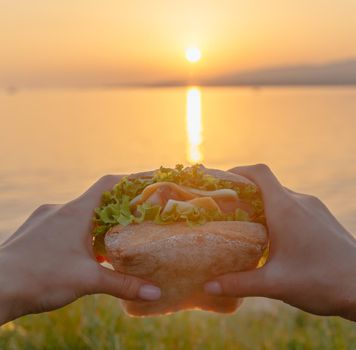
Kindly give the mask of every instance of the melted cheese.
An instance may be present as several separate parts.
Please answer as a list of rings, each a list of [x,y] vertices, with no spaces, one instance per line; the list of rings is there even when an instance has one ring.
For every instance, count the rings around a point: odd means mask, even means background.
[[[220,208],[219,207],[213,198],[209,197],[199,197],[201,198],[196,198],[189,201],[190,204],[192,204],[197,207],[206,209],[207,210],[216,210],[219,212],[220,212]]]
[[[177,210],[177,211],[181,213],[184,213],[185,211],[189,211],[196,206],[194,206],[194,205],[189,202],[173,200],[171,198],[167,203],[162,212],[162,214],[163,214],[172,210],[175,205]]]
[[[163,210],[162,213],[165,213],[171,211],[175,205],[178,212],[183,213],[186,211],[190,211],[194,207],[198,208],[202,208],[208,210],[215,210],[219,212],[220,212],[220,209],[216,202],[210,197],[199,197],[201,198],[197,198],[187,201],[179,201],[171,199],[169,200],[168,201]]]
[[[196,189],[182,186],[183,189],[193,194],[195,194],[202,197],[210,197],[214,198],[229,197],[237,197],[237,192],[231,189],[222,189],[210,191]]]

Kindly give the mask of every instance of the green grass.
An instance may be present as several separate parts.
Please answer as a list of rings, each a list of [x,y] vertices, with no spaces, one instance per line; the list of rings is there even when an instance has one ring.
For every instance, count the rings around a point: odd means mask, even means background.
[[[292,350],[317,349],[323,350],[334,349],[356,349],[356,324],[336,317],[321,317],[313,316],[278,303],[269,304],[264,301],[251,299],[233,316],[224,316],[202,312],[181,312],[171,316],[152,318],[130,318],[121,311],[118,301],[111,297],[99,295],[83,298],[75,303],[60,310],[46,314],[26,316],[0,328],[0,349],[12,350],[53,349],[93,349],[97,350],[114,349],[227,349],[247,350],[265,349],[288,349]]]

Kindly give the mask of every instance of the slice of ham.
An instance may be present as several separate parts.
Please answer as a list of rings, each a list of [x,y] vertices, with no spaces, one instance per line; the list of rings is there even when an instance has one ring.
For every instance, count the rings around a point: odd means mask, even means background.
[[[155,205],[159,205],[163,208],[163,212],[170,211],[174,203],[181,209],[188,208],[192,206],[203,208],[210,210],[217,210],[226,213],[234,213],[238,207],[239,208],[245,211],[250,215],[253,215],[254,211],[253,207],[248,203],[241,201],[235,191],[231,189],[223,189],[211,191],[201,190],[178,185],[171,182],[158,182],[146,187],[141,194],[137,196],[131,201],[130,206],[134,207],[145,202]]]
[[[180,186],[174,183],[170,182],[159,182],[153,184],[146,187],[141,194],[137,196],[130,202],[130,206],[135,206],[147,202],[154,205],[160,205],[164,207],[169,199],[179,200],[184,201],[192,199],[197,197],[197,195],[190,193]]]

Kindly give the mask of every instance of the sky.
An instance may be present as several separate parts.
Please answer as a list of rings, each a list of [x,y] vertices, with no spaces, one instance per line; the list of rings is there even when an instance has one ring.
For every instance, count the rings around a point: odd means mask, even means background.
[[[0,85],[44,86],[49,85],[88,85],[145,82],[182,79],[193,73],[197,76],[208,77],[262,67],[288,64],[317,63],[356,57],[356,0],[245,0],[198,0],[194,1],[144,0],[104,0],[63,0],[59,1],[37,0],[0,0]],[[188,46],[198,46],[202,52],[202,60],[193,66],[185,60],[184,51]]]

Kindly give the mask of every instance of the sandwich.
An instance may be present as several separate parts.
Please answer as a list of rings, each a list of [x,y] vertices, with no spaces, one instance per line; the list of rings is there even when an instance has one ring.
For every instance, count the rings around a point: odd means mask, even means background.
[[[160,301],[123,301],[123,307],[128,314],[134,316],[147,316],[167,314],[182,310],[198,309],[224,313],[233,313],[243,300],[237,298],[206,295],[203,291],[203,284],[221,274],[252,269],[261,264],[267,252],[268,238],[261,195],[257,186],[246,178],[226,171],[207,169],[200,165],[189,167],[178,165],[174,169],[162,167],[156,171],[136,174],[124,177],[108,192],[103,193],[101,204],[95,211],[94,218],[93,241],[94,252],[99,262],[106,260],[117,271],[143,278],[159,286],[163,292]]]

